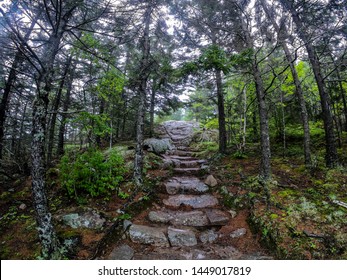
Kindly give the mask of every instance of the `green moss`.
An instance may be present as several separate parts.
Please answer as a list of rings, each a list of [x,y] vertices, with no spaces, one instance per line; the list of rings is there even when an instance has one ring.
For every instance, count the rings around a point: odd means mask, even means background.
[[[291,189],[285,189],[287,190],[280,191],[276,194],[283,199],[286,198],[297,195],[297,192],[295,190]]]
[[[277,214],[273,213],[271,214],[270,215],[270,219],[272,220],[276,220],[279,216]]]

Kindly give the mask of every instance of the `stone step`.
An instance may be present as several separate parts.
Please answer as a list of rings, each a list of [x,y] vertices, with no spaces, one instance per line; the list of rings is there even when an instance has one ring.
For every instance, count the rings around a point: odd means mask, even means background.
[[[148,216],[149,220],[156,223],[169,223],[173,225],[180,226],[178,225],[189,226],[200,227],[207,226],[210,224],[206,214],[202,211],[198,210],[190,211],[176,211],[167,210],[163,211],[151,211]]]
[[[175,150],[170,153],[171,155],[182,156],[186,156],[191,157],[193,154],[193,152],[189,151],[179,150]]]
[[[186,175],[201,175],[204,171],[205,170],[199,167],[194,167],[192,168],[174,168],[173,170],[175,174]]]
[[[155,245],[153,246],[169,247],[170,245],[167,238],[165,234],[166,230],[166,228],[151,227],[142,225],[138,225],[134,224],[130,226],[129,230],[129,234],[131,241],[135,243],[148,244]]]
[[[171,195],[180,193],[195,194],[200,194],[204,193],[208,191],[209,187],[197,178],[195,177],[173,177],[173,178],[169,180],[164,184],[166,188],[167,193],[171,194]]]
[[[189,161],[196,160],[198,159],[193,157],[187,156],[183,156],[173,155],[169,155],[171,156],[166,156],[172,159],[183,161]]]
[[[204,163],[205,162],[200,160],[186,161],[181,161],[183,160],[179,161],[179,165],[176,167],[185,168],[192,168],[199,167],[200,165]]]
[[[230,216],[230,214],[221,210],[217,209],[205,209],[205,212],[209,221],[211,225],[225,225],[229,222]]]
[[[189,206],[195,209],[211,207],[218,205],[218,201],[215,197],[211,195],[206,194],[204,195],[175,195],[171,196],[167,199],[163,200],[164,205],[174,208],[178,208],[182,205],[185,206]]]
[[[197,245],[197,239],[193,230],[189,229],[185,229],[169,227],[168,230],[168,238],[171,245],[171,246],[176,247],[184,247],[188,246],[188,247]]]
[[[203,210],[183,211],[164,210],[158,211],[153,211],[149,212],[148,217],[150,221],[157,223],[162,223],[169,224],[177,226],[179,225],[188,226],[198,227],[211,226],[216,226],[225,225],[229,222],[230,218],[229,213],[222,211],[218,209],[201,209]]]

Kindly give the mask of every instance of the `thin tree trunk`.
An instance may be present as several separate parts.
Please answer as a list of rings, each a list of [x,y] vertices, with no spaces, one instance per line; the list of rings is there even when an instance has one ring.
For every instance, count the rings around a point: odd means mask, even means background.
[[[144,129],[144,123],[146,99],[146,95],[148,75],[149,60],[150,50],[150,44],[149,31],[151,19],[152,7],[149,5],[146,10],[145,15],[145,25],[143,37],[142,54],[142,58],[140,67],[139,78],[139,89],[138,87],[139,100],[137,120],[136,131],[136,144],[134,166],[134,180],[137,187],[142,187],[143,183],[143,151]]]
[[[65,135],[66,122],[68,118],[67,113],[70,106],[70,102],[71,96],[72,87],[75,71],[74,66],[69,68],[71,69],[70,70],[67,79],[67,88],[65,98],[63,102],[63,113],[61,117],[61,123],[59,128],[58,141],[57,151],[57,155],[60,156],[64,154],[64,145],[65,139],[64,135]]]
[[[300,80],[294,64],[294,60],[288,47],[284,39],[280,42],[284,51],[287,61],[289,64],[291,72],[294,82],[296,90],[296,96],[300,109],[301,118],[303,129],[304,134],[304,138],[303,142],[304,150],[305,165],[310,168],[311,164],[311,147],[310,149],[311,144],[309,122],[305,99],[301,85],[301,81]],[[267,14],[271,21],[279,38],[283,34],[285,38],[289,37],[285,30],[281,30],[280,26],[277,23],[273,16],[273,13],[270,12],[266,2],[266,0],[261,0],[262,5],[266,14]]]
[[[221,70],[217,69],[215,71],[216,81],[217,93],[218,107],[218,111],[219,131],[219,151],[221,154],[225,154],[227,149],[227,139],[225,123],[224,99],[223,91],[222,80]]]
[[[55,132],[56,120],[60,103],[61,103],[61,97],[67,77],[72,60],[72,56],[70,56],[67,61],[62,78],[61,82],[60,82],[57,94],[52,107],[52,112],[49,129],[48,143],[47,154],[47,166],[51,165],[53,152],[54,140]]]
[[[281,0],[283,5],[290,13],[297,27],[298,35],[305,45],[312,68],[317,85],[320,96],[324,126],[325,133],[326,147],[326,164],[328,168],[334,167],[338,163],[338,159],[335,141],[335,137],[333,119],[332,113],[330,107],[330,98],[328,93],[326,92],[324,80],[321,72],[320,63],[319,59],[311,42],[308,34],[306,33],[305,28],[300,17],[292,5],[293,3],[287,0]]]
[[[252,72],[254,79],[256,89],[256,93],[258,104],[259,117],[260,131],[261,155],[260,169],[259,173],[259,177],[265,181],[271,180],[271,160],[270,139],[268,119],[268,115],[266,103],[266,96],[261,75],[256,57],[255,56],[252,62]],[[242,20],[242,27],[245,34],[246,42],[248,48],[253,50],[253,40],[249,31],[246,23]]]
[[[152,88],[150,104],[150,132],[149,137],[151,138],[153,137],[154,129],[154,121],[155,97],[156,94],[154,85],[153,84]],[[153,82],[154,84],[154,81]]]
[[[20,50],[18,50],[15,55],[13,62],[11,66],[10,71],[4,86],[3,93],[0,104],[0,160],[2,159],[3,141],[6,117],[6,112],[10,99],[10,94],[17,77],[17,70],[23,62],[25,58]],[[23,39],[24,43],[28,40],[32,32],[34,27],[38,20],[42,12],[38,12],[38,13],[33,20],[28,30]],[[23,46],[18,47],[22,48]],[[1,167],[1,160],[0,165]]]

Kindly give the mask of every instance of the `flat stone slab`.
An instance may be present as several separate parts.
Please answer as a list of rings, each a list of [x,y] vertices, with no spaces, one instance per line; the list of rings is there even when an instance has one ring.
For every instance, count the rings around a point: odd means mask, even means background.
[[[172,155],[168,155],[170,156],[165,156],[172,159],[187,161],[196,160],[197,160],[196,158],[188,156],[184,156]]]
[[[176,247],[176,246],[180,247],[187,246],[194,246],[197,244],[197,240],[195,234],[192,230],[188,229],[181,229],[169,227],[168,230],[168,238],[170,242],[171,246]]]
[[[173,211],[168,210],[164,211],[151,211],[148,216],[149,218],[152,222],[161,223],[169,223],[176,226],[180,225],[189,226],[200,227],[209,225],[209,221],[206,214],[202,211],[198,210],[190,211],[182,212],[184,211]]]
[[[203,170],[203,169],[199,167],[196,167],[192,168],[175,168],[173,169],[176,174],[189,175],[196,175],[200,174]]]
[[[209,220],[211,225],[226,225],[229,221],[230,217],[229,214],[218,209],[206,209],[205,212]]]
[[[193,194],[200,194],[208,191],[208,186],[198,179],[193,177],[173,177],[172,179],[165,183],[166,191],[170,194],[184,193]]]
[[[201,163],[201,161],[200,160],[196,160],[184,161],[181,160],[179,166],[182,168],[188,168],[199,167]]]
[[[129,245],[125,244],[115,247],[109,256],[108,260],[130,260],[132,259],[134,255],[134,251]]]
[[[169,247],[168,239],[164,233],[167,230],[163,228],[158,228],[141,225],[134,225],[134,224],[130,226],[129,233],[130,239],[134,242],[140,243],[143,244],[151,244],[155,246]]]
[[[178,208],[182,205],[187,206],[189,206],[195,209],[201,208],[212,207],[218,205],[218,201],[215,197],[211,195],[206,194],[204,195],[175,195],[171,196],[167,199],[163,200],[163,202],[166,206]]]
[[[170,154],[178,156],[184,156],[191,157],[193,153],[194,152],[188,151],[179,150],[175,150],[171,152],[170,153]]]

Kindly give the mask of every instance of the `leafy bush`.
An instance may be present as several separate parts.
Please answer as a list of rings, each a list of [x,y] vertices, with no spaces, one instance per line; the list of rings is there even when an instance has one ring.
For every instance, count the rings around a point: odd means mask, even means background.
[[[91,149],[82,154],[77,154],[71,153],[62,157],[59,167],[60,169],[60,173],[59,177],[62,186],[67,190],[69,195],[78,198],[78,194],[88,194],[93,197],[109,193],[114,190],[118,190],[119,185],[122,180],[125,173],[124,160],[115,150],[111,150],[106,157],[102,152]]]

